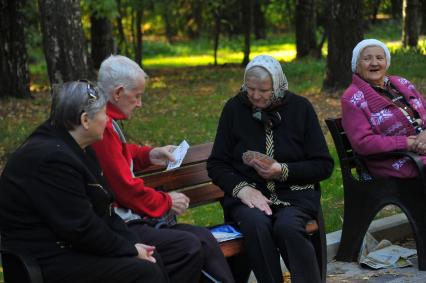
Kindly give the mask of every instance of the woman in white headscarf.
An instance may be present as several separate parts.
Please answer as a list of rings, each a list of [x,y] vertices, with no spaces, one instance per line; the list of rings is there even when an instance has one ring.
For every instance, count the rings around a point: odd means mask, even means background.
[[[313,246],[305,230],[306,223],[317,215],[320,203],[319,181],[329,178],[333,168],[333,161],[330,155],[314,109],[308,100],[289,91],[287,80],[278,61],[270,56],[262,55],[256,57],[247,65],[244,76],[244,83],[239,93],[228,101],[224,107],[219,123],[212,153],[208,162],[208,172],[214,183],[220,187],[225,193],[223,205],[227,219],[237,222],[244,236],[245,246],[251,266],[259,283],[283,282],[279,258],[281,254],[290,271],[292,282],[320,282],[320,274]]]
[[[389,50],[383,42],[375,39],[365,39],[358,43],[353,50],[352,63],[353,76],[351,85],[347,88],[341,99],[342,109],[342,124],[353,148],[359,154],[365,156],[399,150],[406,150],[415,152],[422,155],[426,155],[426,131],[424,131],[426,123],[426,102],[423,97],[416,89],[412,83],[406,79],[398,76],[388,76],[387,71],[390,65],[391,58]],[[398,158],[378,159],[365,160],[370,173],[376,176],[390,176],[404,178],[417,176],[418,172],[406,158]],[[423,161],[426,165],[426,156],[422,156]]]

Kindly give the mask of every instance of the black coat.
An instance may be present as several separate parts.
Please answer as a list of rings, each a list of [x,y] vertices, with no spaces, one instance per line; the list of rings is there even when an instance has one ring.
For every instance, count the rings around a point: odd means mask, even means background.
[[[318,182],[329,177],[333,168],[333,160],[330,155],[314,109],[307,99],[292,93],[288,92],[282,105],[278,111],[282,118],[281,122],[273,131],[274,157],[278,162],[287,163],[289,171],[288,178],[285,182],[276,181],[275,183],[278,199],[284,201],[301,208],[311,215],[316,215],[320,201],[320,194]],[[232,197],[232,191],[240,183],[244,181],[250,184],[256,184],[256,188],[262,191],[264,195],[269,197],[266,181],[251,167],[244,164],[242,158],[243,153],[250,150],[266,153],[266,137],[265,126],[260,121],[253,119],[251,107],[243,102],[238,95],[229,100],[225,105],[221,115],[212,152],[207,165],[209,175],[215,184],[219,186],[225,193],[223,205],[225,209],[229,209],[235,204],[240,204],[239,199]],[[314,183],[317,190],[290,190],[291,185],[301,186]]]
[[[128,256],[137,256],[137,251],[133,244],[137,242],[137,236],[127,229],[126,225],[114,212],[111,206],[113,196],[105,182],[93,151],[89,147],[84,152],[65,129],[53,129],[47,121],[35,131],[16,151],[10,158],[0,179],[0,227],[2,235],[2,245],[11,249],[23,250],[32,253],[42,265],[45,259],[51,260],[60,255],[62,259],[67,258],[66,254],[79,253],[111,257]],[[69,257],[70,265],[73,257]]]

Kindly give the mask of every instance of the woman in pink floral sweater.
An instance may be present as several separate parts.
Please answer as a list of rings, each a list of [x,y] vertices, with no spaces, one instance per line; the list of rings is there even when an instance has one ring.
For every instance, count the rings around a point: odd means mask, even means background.
[[[390,152],[388,151],[405,150],[412,151],[422,155],[426,155],[426,131],[424,131],[426,124],[426,102],[423,97],[407,79],[396,76],[387,76],[386,72],[390,64],[390,52],[383,42],[373,39],[367,39],[358,43],[354,48],[351,65],[353,73],[352,82],[341,98],[342,112],[342,124],[353,148],[359,155],[369,155]],[[417,175],[415,168],[407,158],[390,158],[383,160],[371,159],[366,161],[369,171],[376,176],[413,177]],[[422,156],[424,163],[426,163],[426,156]]]

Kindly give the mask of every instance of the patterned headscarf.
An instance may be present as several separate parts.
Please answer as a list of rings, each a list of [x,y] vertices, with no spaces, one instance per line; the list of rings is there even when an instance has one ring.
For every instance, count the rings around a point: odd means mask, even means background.
[[[244,77],[244,83],[241,88],[240,94],[239,96],[246,105],[252,106],[247,96],[246,75],[249,70],[254,67],[257,66],[261,67],[267,70],[271,77],[273,87],[271,103],[266,109],[260,109],[252,108],[253,113],[252,114],[253,118],[260,121],[268,128],[274,128],[280,124],[282,118],[278,111],[283,104],[288,88],[288,82],[280,64],[276,59],[268,55],[258,55],[246,66]]]
[[[245,84],[246,80],[246,75],[248,70],[256,66],[262,67],[268,71],[271,76],[273,85],[273,101],[279,99],[283,98],[287,89],[288,91],[288,82],[286,77],[283,72],[281,65],[274,57],[267,55],[259,55],[254,58],[248,64],[245,69],[244,82],[242,88],[243,92],[244,91],[248,90]]]

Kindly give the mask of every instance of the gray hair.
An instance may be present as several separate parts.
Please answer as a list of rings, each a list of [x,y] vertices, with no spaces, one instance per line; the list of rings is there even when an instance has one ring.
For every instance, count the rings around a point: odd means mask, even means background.
[[[245,76],[245,82],[243,83],[246,83],[249,78],[255,78],[263,82],[269,79],[272,81],[272,77],[270,73],[264,68],[260,66],[254,66],[246,71]]]
[[[105,97],[94,84],[87,81],[74,81],[65,83],[61,86],[54,86],[52,90],[52,103],[50,117],[52,125],[56,127],[63,127],[69,130],[74,130],[77,126],[81,124],[81,113],[86,112],[91,119],[105,106],[107,101]]]
[[[107,96],[111,97],[113,92],[116,87],[122,85],[125,90],[131,90],[135,88],[137,79],[142,75],[146,79],[149,77],[146,74],[138,64],[132,60],[127,57],[120,55],[112,55],[104,60],[101,65],[99,70],[98,77],[98,83],[99,87]]]

